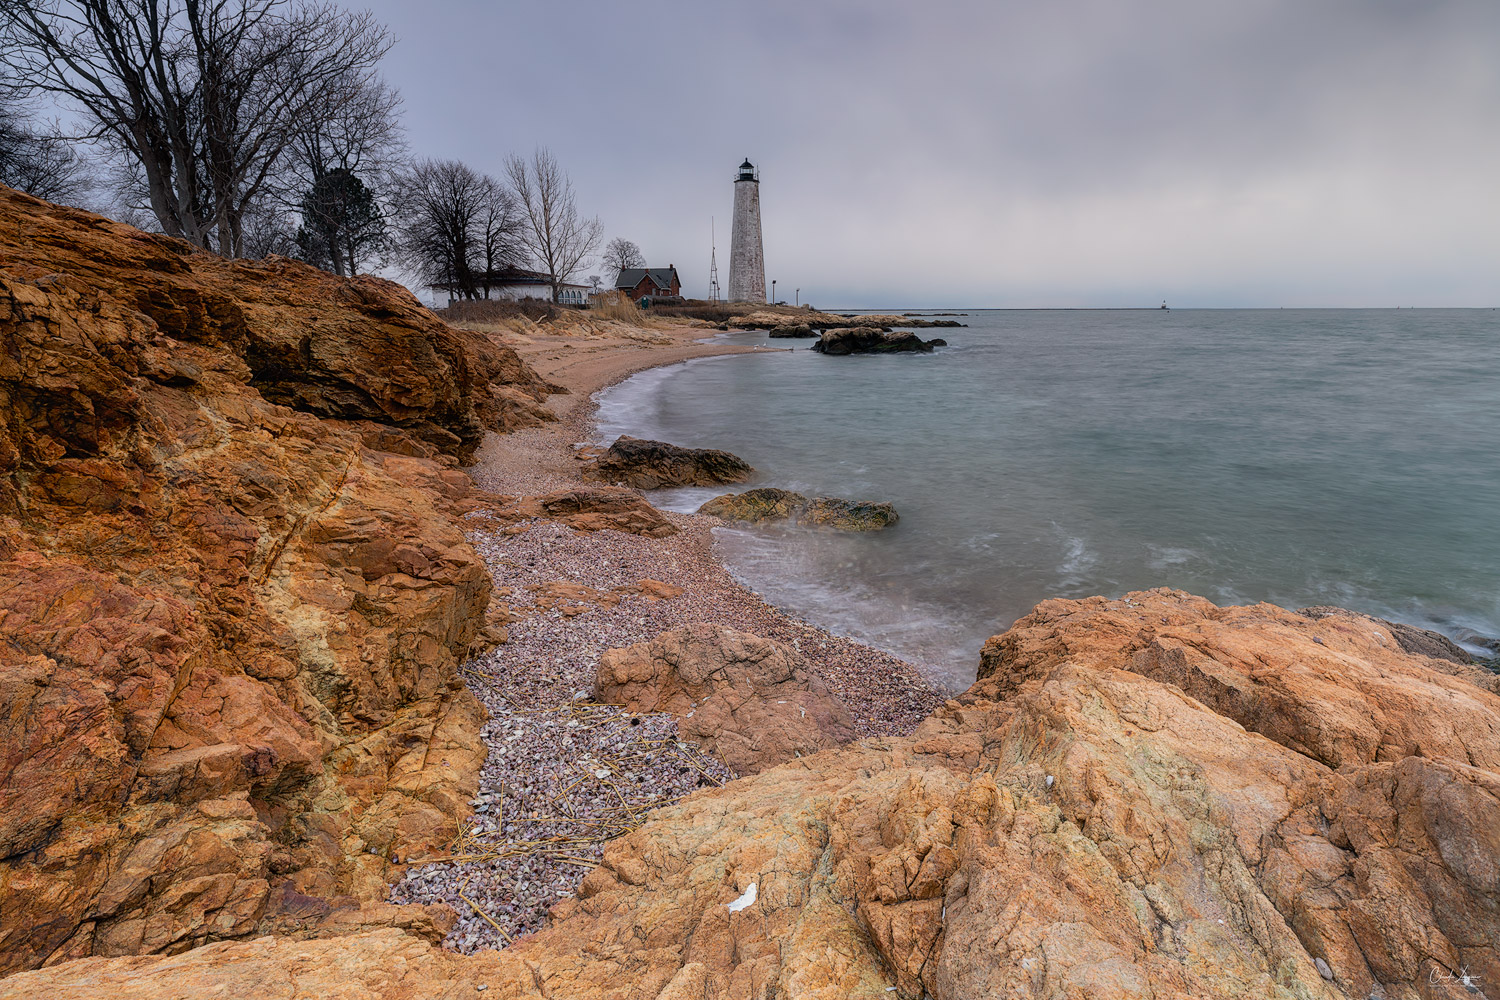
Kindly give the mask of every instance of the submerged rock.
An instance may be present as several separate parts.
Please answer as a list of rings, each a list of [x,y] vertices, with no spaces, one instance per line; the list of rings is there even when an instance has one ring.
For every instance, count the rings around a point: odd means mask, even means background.
[[[900,325],[915,328],[961,328],[967,325],[952,319],[929,319],[917,317],[905,317]]]
[[[801,494],[776,488],[759,488],[739,494],[727,494],[712,499],[701,506],[697,512],[727,519],[751,522],[788,519],[801,523],[847,531],[865,531],[880,530],[896,523],[900,519],[892,504],[885,502],[854,501],[837,498],[820,497],[810,500]]]
[[[842,355],[876,353],[919,352],[930,352],[937,346],[946,346],[945,340],[924,341],[915,334],[908,331],[887,331],[871,326],[828,329],[811,349],[829,355]]]
[[[793,649],[781,643],[721,626],[694,625],[664,633],[650,642],[604,652],[599,662],[595,684],[595,699],[639,712],[668,712],[676,716],[681,738],[692,740],[740,774],[755,773],[784,762],[849,742],[857,735],[847,711]]]
[[[621,436],[586,469],[586,475],[592,478],[642,489],[654,489],[668,487],[717,485],[745,481],[754,473],[753,467],[736,456],[718,449],[683,448],[664,442]]]

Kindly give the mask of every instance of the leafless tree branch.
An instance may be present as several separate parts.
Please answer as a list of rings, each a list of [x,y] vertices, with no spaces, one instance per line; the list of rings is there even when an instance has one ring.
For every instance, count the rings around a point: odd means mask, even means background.
[[[559,301],[561,285],[584,268],[602,239],[602,226],[598,218],[585,218],[579,213],[570,180],[549,150],[537,147],[529,161],[513,154],[505,164],[507,177],[519,203],[525,224],[522,234],[523,243],[532,257],[552,278],[553,302]]]
[[[391,34],[368,13],[347,13],[329,3],[292,0],[12,0],[0,5],[0,45],[7,46],[17,76],[37,92],[53,95],[71,105],[84,119],[81,137],[96,141],[138,165],[150,207],[164,232],[230,255],[243,254],[243,216],[266,191],[312,109],[349,77],[366,78],[391,44]]]

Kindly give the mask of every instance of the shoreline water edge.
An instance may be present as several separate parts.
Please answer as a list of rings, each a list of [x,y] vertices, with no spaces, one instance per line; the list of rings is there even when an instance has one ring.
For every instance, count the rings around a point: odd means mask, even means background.
[[[1046,598],[1114,594],[1163,585],[1205,595],[1222,606],[1267,602],[1288,608],[1334,605],[1443,634],[1481,661],[1500,654],[1500,605],[1494,605],[1493,535],[1485,531],[1484,502],[1432,489],[1445,470],[1476,467],[1492,437],[1482,390],[1451,387],[1440,403],[1404,412],[1383,435],[1372,428],[1382,398],[1410,396],[1424,379],[1442,377],[1433,363],[1382,376],[1369,363],[1348,376],[1341,367],[1367,321],[1383,348],[1412,324],[1442,334],[1443,357],[1460,368],[1484,338],[1488,316],[1415,312],[1396,330],[1383,315],[1189,311],[1166,319],[1109,313],[1083,323],[1062,317],[965,316],[972,328],[935,356],[826,359],[805,351],[744,361],[708,358],[687,367],[638,373],[600,393],[599,445],[620,434],[732,451],[763,471],[753,486],[894,502],[904,522],[878,539],[845,537],[780,525],[727,525],[718,533],[721,557],[746,585],[818,624],[917,662],[944,687],[966,687],[984,640]],[[723,489],[690,487],[650,492],[653,505],[689,512]],[[1288,372],[1273,344],[1305,332],[1309,345],[1302,367]],[[1072,354],[1085,349],[1119,372],[1119,384],[1097,384]],[[1250,388],[1223,388],[1216,367],[1228,354]],[[746,330],[720,336],[737,347],[783,343]],[[1481,384],[1495,372],[1473,363]]]
[[[510,939],[541,929],[554,906],[566,910],[608,841],[640,822],[615,804],[642,812],[741,775],[715,757],[676,742],[681,758],[630,754],[645,739],[658,748],[674,746],[672,715],[594,704],[591,683],[603,652],[651,640],[673,629],[705,624],[732,628],[789,644],[848,709],[859,738],[908,736],[941,705],[969,685],[936,686],[933,672],[908,659],[825,628],[770,603],[726,565],[713,536],[722,521],[668,506],[657,508],[677,531],[667,538],[644,538],[613,532],[577,532],[546,519],[469,532],[507,606],[508,641],[466,667],[463,678],[491,715],[482,735],[490,750],[464,838],[452,858],[425,865],[420,858],[389,896],[393,903],[448,903],[460,916],[446,943],[465,954],[506,945]],[[534,494],[587,487],[577,453],[598,442],[599,394],[640,375],[690,361],[767,350],[705,338],[699,328],[666,331],[670,344],[624,345],[519,344],[520,354],[544,377],[565,385],[571,394],[553,398],[559,422],[489,437],[469,475],[489,494]],[[564,859],[538,852],[531,846],[552,838],[569,844]],[[584,784],[556,760],[582,760]],[[659,583],[667,597],[648,596]],[[612,783],[629,790],[622,799]]]
[[[610,840],[639,825],[643,813],[740,775],[721,760],[677,740],[671,714],[632,711],[594,701],[596,667],[605,651],[646,643],[674,630],[707,626],[732,629],[785,644],[848,711],[856,737],[906,737],[951,693],[934,687],[916,666],[890,653],[822,629],[768,603],[735,578],[714,552],[714,517],[663,510],[674,531],[666,537],[645,537],[618,531],[579,531],[545,518],[493,525],[477,514],[466,532],[494,580],[506,641],[463,667],[463,680],[490,715],[481,735],[489,750],[461,837],[441,859],[408,858],[406,874],[390,890],[391,903],[447,903],[460,916],[445,942],[464,954],[502,946],[542,927],[551,908],[573,897]],[[691,359],[756,351],[709,341],[702,328],[674,328],[656,332],[652,343],[581,341],[538,333],[512,346],[541,376],[568,389],[548,402],[558,422],[488,436],[468,474],[491,497],[533,496],[590,488],[574,453],[593,438],[597,394],[636,375]],[[565,852],[537,848],[546,842],[567,844]]]

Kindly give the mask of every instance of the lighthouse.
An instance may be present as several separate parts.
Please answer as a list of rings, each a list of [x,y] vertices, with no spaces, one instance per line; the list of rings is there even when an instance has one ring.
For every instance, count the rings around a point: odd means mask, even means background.
[[[763,258],[758,177],[754,166],[747,158],[741,165],[735,181],[728,294],[729,301],[766,303],[765,267]]]

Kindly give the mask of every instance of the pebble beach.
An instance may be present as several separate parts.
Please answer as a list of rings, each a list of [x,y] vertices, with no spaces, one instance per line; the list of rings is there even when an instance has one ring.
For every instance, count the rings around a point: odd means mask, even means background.
[[[460,916],[445,944],[462,952],[501,947],[544,926],[550,906],[575,894],[582,879],[599,863],[606,842],[648,822],[651,810],[735,778],[728,766],[678,738],[674,718],[664,714],[640,714],[593,702],[593,681],[600,654],[691,623],[717,623],[793,645],[847,708],[861,737],[906,735],[943,699],[911,663],[821,630],[765,602],[735,581],[713,554],[713,517],[666,513],[679,532],[660,540],[611,530],[585,533],[545,519],[498,527],[477,511],[467,535],[489,566],[508,633],[507,641],[464,665],[464,680],[490,714],[482,735],[489,749],[471,814],[444,856],[414,859],[388,898],[397,903],[448,903]],[[526,496],[579,485],[573,451],[592,436],[591,394],[640,370],[713,353],[738,353],[742,350],[699,341],[707,332],[685,327],[667,332],[657,343],[544,340],[513,344],[540,373],[570,390],[552,401],[559,423],[489,439],[470,473],[479,487],[495,495]]]

